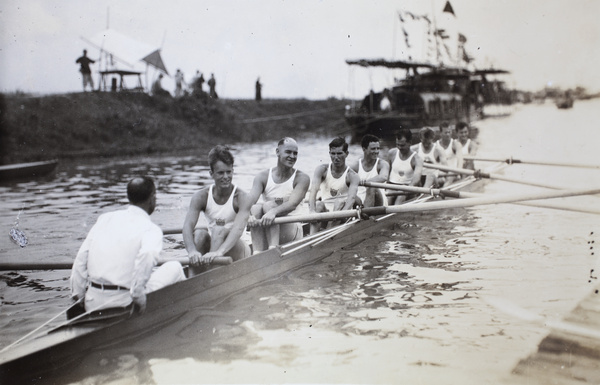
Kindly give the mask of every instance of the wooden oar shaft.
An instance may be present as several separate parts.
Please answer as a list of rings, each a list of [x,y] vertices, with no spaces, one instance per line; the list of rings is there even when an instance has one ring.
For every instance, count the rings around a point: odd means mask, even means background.
[[[24,262],[20,261],[18,262],[4,261],[0,263],[0,271],[27,270],[70,270],[72,267],[73,261],[43,262]],[[175,258],[163,259],[159,260],[158,265],[161,265],[169,261],[175,261],[179,262],[184,266],[189,264],[189,257],[177,257]],[[212,265],[227,265],[233,263],[233,258],[225,256],[223,257],[217,257],[213,260]]]
[[[473,170],[457,168],[429,163],[424,163],[424,167],[428,168],[437,169],[443,171],[448,171],[458,173],[465,175],[469,175],[481,178],[485,178],[510,182],[520,184],[552,189],[563,189],[563,187],[526,181],[497,174],[481,172],[480,170],[475,171]]]
[[[471,207],[481,205],[508,203],[513,203],[523,201],[548,199],[583,195],[600,194],[600,187],[593,189],[586,189],[568,190],[554,191],[542,193],[532,193],[514,194],[498,196],[491,196],[472,198],[467,198],[459,200],[433,202],[421,204],[392,206],[385,207],[386,213],[416,212],[442,209]]]
[[[391,190],[395,190],[416,193],[430,194],[434,196],[442,195],[447,197],[460,198],[461,192],[444,189],[433,189],[411,186],[400,185],[385,183],[369,182],[365,182],[364,186],[368,187],[381,188]]]
[[[463,156],[463,159],[470,160],[484,161],[491,162],[504,162],[508,164],[515,164],[519,163],[521,164],[538,165],[553,166],[564,167],[581,168],[600,169],[600,165],[596,165],[573,163],[556,162],[542,161],[538,161],[515,159],[511,157],[506,159],[496,158],[485,158],[473,156]]]
[[[484,205],[506,203],[510,203],[522,201],[548,199],[573,196],[599,194],[600,188],[593,189],[582,189],[553,191],[541,193],[525,193],[504,195],[488,196],[478,196],[467,193],[461,193],[463,197],[471,197],[459,200],[432,202],[409,205],[383,206],[379,207],[365,208],[360,211],[356,210],[345,210],[330,212],[280,217],[275,219],[274,223],[278,224],[298,222],[315,222],[356,217],[358,217],[361,212],[368,215],[381,215],[393,213],[412,212],[426,211],[453,208],[470,207],[480,205]]]

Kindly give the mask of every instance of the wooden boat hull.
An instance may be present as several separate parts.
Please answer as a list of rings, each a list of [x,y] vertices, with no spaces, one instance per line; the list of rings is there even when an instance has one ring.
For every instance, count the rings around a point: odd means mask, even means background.
[[[366,234],[372,234],[398,221],[400,215],[390,214],[378,219],[354,220],[339,231],[332,231],[325,242],[317,242],[308,238],[296,243],[265,251],[234,263],[230,265],[210,270],[186,280],[159,290],[148,295],[147,308],[143,315],[133,314],[125,318],[117,317],[113,320],[72,325],[68,323],[41,336],[18,345],[0,354],[0,383],[23,381],[42,376],[46,373],[57,370],[85,356],[87,352],[123,342],[157,330],[163,326],[175,321],[190,309],[210,305],[216,301],[300,267],[319,261],[335,252],[361,243]],[[472,187],[473,178],[460,182],[461,188]],[[432,198],[428,196],[424,200]]]
[[[148,333],[176,320],[191,308],[208,305],[217,300],[292,270],[319,260],[326,257],[344,245],[356,243],[358,238],[356,234],[369,228],[369,232],[377,222],[373,220],[363,220],[351,226],[343,233],[333,236],[333,242],[326,242],[314,247],[308,246],[288,255],[284,255],[285,249],[272,249],[237,262],[231,265],[211,270],[184,281],[149,294],[146,312],[142,315],[135,314],[124,320],[118,320],[114,323],[88,324],[62,327],[33,340],[23,343],[0,355],[0,382],[7,383],[16,379],[24,380],[37,377],[73,362],[93,349],[100,348]]]
[[[34,162],[5,165],[0,165],[0,181],[7,181],[15,179],[38,177],[48,174],[54,170],[58,164],[58,160],[51,160],[47,161]]]

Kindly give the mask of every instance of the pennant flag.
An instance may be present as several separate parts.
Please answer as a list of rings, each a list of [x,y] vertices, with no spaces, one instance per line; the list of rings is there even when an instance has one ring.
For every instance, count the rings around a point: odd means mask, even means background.
[[[449,35],[447,34],[445,29],[438,29],[437,28],[436,33],[441,39],[448,39],[449,37]]]
[[[443,10],[443,12],[447,12],[452,14],[452,15],[456,16],[451,5],[449,1],[447,1]]]
[[[467,42],[467,40],[466,36],[460,33],[458,35],[458,41],[463,44]]]

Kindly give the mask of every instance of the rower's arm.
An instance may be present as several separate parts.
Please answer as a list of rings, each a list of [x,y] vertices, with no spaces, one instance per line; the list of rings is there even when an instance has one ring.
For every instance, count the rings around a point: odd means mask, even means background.
[[[312,183],[309,199],[309,211],[313,213],[316,209],[316,200],[317,194],[320,188],[320,186],[323,180],[324,173],[328,165],[319,165],[315,170],[313,178]]]
[[[445,154],[438,145],[437,147],[436,145],[435,150],[438,154],[438,158],[441,165],[447,165],[447,159]]]
[[[389,176],[390,170],[390,164],[386,161],[383,159],[379,159],[378,165],[379,169],[378,171],[378,175],[368,180],[370,182],[383,183],[387,182]]]
[[[357,173],[352,170],[348,170],[346,179],[348,184],[348,195],[346,201],[342,210],[351,210],[355,202],[358,190],[359,182],[360,184],[360,179]]]
[[[413,186],[417,186],[420,184],[423,168],[423,159],[417,154],[415,154],[411,162],[412,165],[414,162],[414,169],[413,178],[410,185]]]
[[[454,140],[453,142],[455,147],[454,149],[456,154],[457,161],[456,165],[458,166],[456,167],[462,168],[463,164],[463,160],[462,145],[458,140]]]
[[[192,254],[198,252],[194,240],[194,229],[198,221],[200,212],[206,209],[207,192],[199,191],[193,195],[188,211],[185,218],[182,230],[183,238],[185,247],[188,254]]]
[[[473,140],[471,140],[469,148],[469,155],[474,156],[476,155],[478,148],[478,147],[477,143]]]

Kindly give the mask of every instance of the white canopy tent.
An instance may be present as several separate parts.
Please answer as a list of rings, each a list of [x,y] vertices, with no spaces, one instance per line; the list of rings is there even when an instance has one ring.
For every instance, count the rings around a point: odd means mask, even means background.
[[[104,60],[104,71],[113,70],[117,70],[117,66],[116,62],[123,64],[134,70],[142,61],[146,63],[145,71],[146,77],[148,76],[148,67],[151,66],[157,71],[163,72],[164,74],[169,75],[160,53],[160,48],[136,40],[112,29],[107,29],[96,34],[89,39],[81,37],[83,40],[100,50],[100,61]],[[102,61],[99,66],[102,68]],[[148,83],[146,78],[146,85]]]

